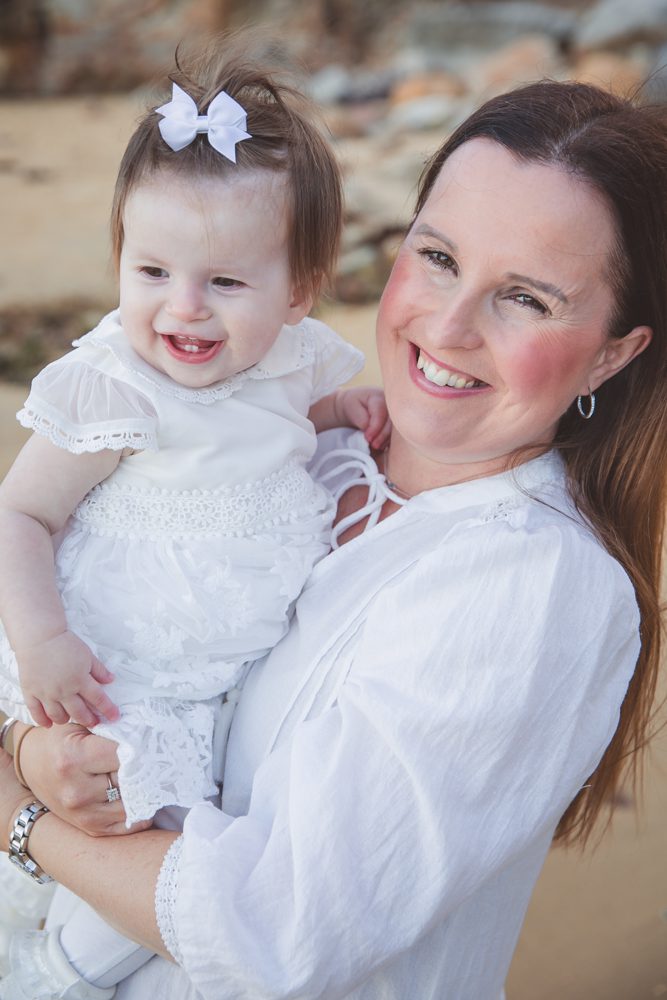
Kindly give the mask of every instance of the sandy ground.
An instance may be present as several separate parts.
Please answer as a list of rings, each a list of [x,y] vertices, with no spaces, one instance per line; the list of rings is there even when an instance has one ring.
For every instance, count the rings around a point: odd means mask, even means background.
[[[667,996],[667,729],[655,739],[647,772],[645,808],[638,822],[632,808],[619,809],[610,835],[594,853],[582,856],[558,850],[551,853],[537,887],[509,977],[508,1000],[647,1000]],[[140,98],[110,98],[0,104],[0,198],[3,236],[0,257],[0,307],[12,304],[45,303],[76,297],[111,302],[114,282],[107,263],[106,220],[118,157],[142,102]],[[380,381],[373,346],[374,308],[327,308],[323,316],[367,353],[369,360],[363,380]],[[12,418],[26,395],[24,388],[0,384],[0,476],[5,472],[26,435]]]

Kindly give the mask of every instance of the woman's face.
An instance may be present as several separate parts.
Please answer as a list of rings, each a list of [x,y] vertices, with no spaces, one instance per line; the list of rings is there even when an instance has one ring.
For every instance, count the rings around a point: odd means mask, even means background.
[[[401,248],[380,305],[377,333],[379,354],[389,411],[393,422],[392,457],[417,460],[431,485],[499,471],[516,448],[545,444],[553,439],[559,419],[577,396],[593,390],[646,345],[651,332],[617,340],[606,337],[615,299],[609,281],[610,253],[616,237],[612,217],[601,197],[578,178],[552,166],[521,162],[497,143],[477,138],[463,145],[446,161],[428,199]]]

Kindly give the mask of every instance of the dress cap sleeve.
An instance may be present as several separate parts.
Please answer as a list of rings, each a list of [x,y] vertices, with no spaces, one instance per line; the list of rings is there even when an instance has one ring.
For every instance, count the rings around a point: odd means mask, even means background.
[[[17,417],[20,424],[47,438],[55,445],[74,454],[100,451],[104,449],[119,450],[129,447],[135,450],[157,450],[157,414],[152,403],[135,388],[81,361],[72,361],[70,355],[48,366],[33,380],[29,396]]]
[[[351,378],[363,369],[365,361],[363,353],[345,341],[331,328],[319,320],[308,318],[303,323],[307,335],[311,338],[314,345],[312,404],[346,383]]]

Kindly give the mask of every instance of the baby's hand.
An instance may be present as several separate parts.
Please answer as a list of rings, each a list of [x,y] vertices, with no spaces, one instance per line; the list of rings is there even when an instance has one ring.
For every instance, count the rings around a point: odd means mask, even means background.
[[[54,638],[16,653],[22,689],[27,707],[36,723],[47,728],[53,723],[62,724],[72,721],[89,728],[97,724],[102,716],[111,721],[117,720],[120,714],[117,707],[104,692],[101,686],[113,681],[113,675],[93,654],[86,644],[70,631],[65,631]]]
[[[377,450],[382,450],[389,440],[391,425],[383,391],[376,387],[362,386],[339,390],[336,396],[336,409],[342,418],[341,423],[345,426],[352,426],[364,431],[365,437],[371,447]]]

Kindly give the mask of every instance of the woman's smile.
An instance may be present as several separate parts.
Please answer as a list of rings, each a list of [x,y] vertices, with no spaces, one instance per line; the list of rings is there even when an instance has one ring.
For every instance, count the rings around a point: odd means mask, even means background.
[[[463,372],[451,366],[445,366],[416,345],[411,345],[412,349],[410,353],[410,371],[415,382],[429,392],[433,392],[437,395],[452,395],[443,390],[453,390],[455,396],[470,395],[463,390],[476,390],[488,388],[487,384],[478,379],[471,374]],[[424,379],[428,384],[424,385]]]

